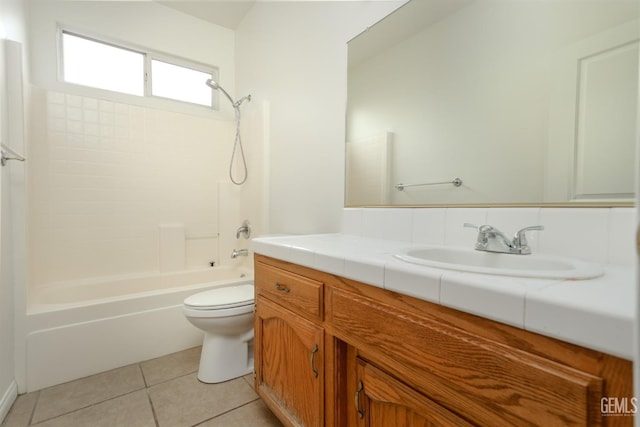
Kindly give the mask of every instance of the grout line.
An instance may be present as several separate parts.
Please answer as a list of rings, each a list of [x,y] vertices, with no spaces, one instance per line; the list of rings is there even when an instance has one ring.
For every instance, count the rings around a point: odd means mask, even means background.
[[[145,377],[144,371],[142,368],[142,363],[139,363],[137,364],[142,377],[145,389],[147,389],[149,386],[147,382],[146,375]]]
[[[156,412],[155,407],[151,398],[148,387],[145,389],[149,403],[150,404],[153,417],[156,427],[159,427],[159,423]]]
[[[104,403],[110,401],[138,392],[142,390],[146,390],[146,388],[137,388],[139,389],[132,390],[128,392],[102,400],[101,401],[92,403],[82,407],[77,408],[61,414],[56,415],[52,417],[41,420],[35,424],[31,424],[31,419],[29,425],[38,425],[45,422],[77,412],[99,405]]]
[[[250,401],[248,401],[238,406],[225,411],[218,414],[210,418],[204,420],[192,425],[191,427],[196,427],[201,425],[207,422],[225,415],[235,411],[241,408],[260,400],[260,396],[255,399]]]
[[[192,375],[195,373],[197,374],[198,370],[199,369],[195,369],[195,370],[187,372],[171,378],[165,379],[159,382],[152,384],[146,386],[146,388],[152,388],[158,385],[166,383],[174,380]],[[145,379],[145,383],[146,385],[146,381]]]
[[[28,426],[32,425],[33,418],[35,414],[36,409],[40,399],[41,390],[38,390],[37,392],[36,401],[33,406],[28,422]]]

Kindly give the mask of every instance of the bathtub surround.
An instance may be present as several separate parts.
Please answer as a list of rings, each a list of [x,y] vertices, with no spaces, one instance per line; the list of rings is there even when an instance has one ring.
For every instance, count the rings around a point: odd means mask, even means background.
[[[37,121],[48,124],[30,148],[33,166],[29,169],[32,209],[29,226],[33,229],[31,268],[35,287],[66,280],[153,271],[168,271],[206,265],[211,258],[220,259],[217,249],[218,225],[217,182],[224,179],[224,158],[230,151],[226,138],[232,136],[233,126],[231,122],[196,117],[102,100],[35,89],[34,105],[43,105]],[[191,244],[194,239],[199,241],[197,246]]]
[[[183,224],[161,224],[159,227],[159,271],[164,272],[184,270],[186,265],[185,255],[186,251],[185,244],[185,232]]]

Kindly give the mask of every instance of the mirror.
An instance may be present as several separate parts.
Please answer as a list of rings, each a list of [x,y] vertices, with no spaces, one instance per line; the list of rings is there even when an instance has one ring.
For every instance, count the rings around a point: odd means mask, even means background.
[[[412,0],[349,42],[346,165],[346,206],[390,205],[523,204],[527,205],[594,203],[610,206],[634,202],[636,121],[638,116],[639,2],[631,0]]]

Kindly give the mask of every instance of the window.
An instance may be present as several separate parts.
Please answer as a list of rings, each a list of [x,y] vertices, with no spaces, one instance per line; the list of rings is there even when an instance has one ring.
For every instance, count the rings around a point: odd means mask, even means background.
[[[152,85],[151,92],[153,96],[161,97],[183,101],[212,107],[212,93],[210,88],[205,85],[207,80],[213,78],[212,74],[180,66],[157,60],[152,60],[151,64]]]
[[[217,73],[215,68],[188,62],[177,58],[167,60],[167,55],[159,55],[154,52],[131,48],[100,41],[63,30],[61,34],[62,64],[62,80],[66,82],[101,89],[138,96],[157,97],[195,104],[212,108],[215,94],[205,83],[208,79],[217,79]]]
[[[64,32],[62,37],[63,49],[63,73],[65,81],[72,83],[141,96],[144,96],[144,54],[102,43]]]

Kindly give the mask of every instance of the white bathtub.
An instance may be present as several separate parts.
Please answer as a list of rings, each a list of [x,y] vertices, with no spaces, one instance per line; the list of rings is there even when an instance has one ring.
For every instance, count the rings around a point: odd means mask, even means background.
[[[200,345],[203,335],[185,319],[182,313],[182,301],[188,296],[207,289],[253,282],[253,272],[248,268],[222,267],[181,272],[104,278],[80,282],[71,282],[43,287],[30,294],[26,320],[26,391],[31,391]]]

